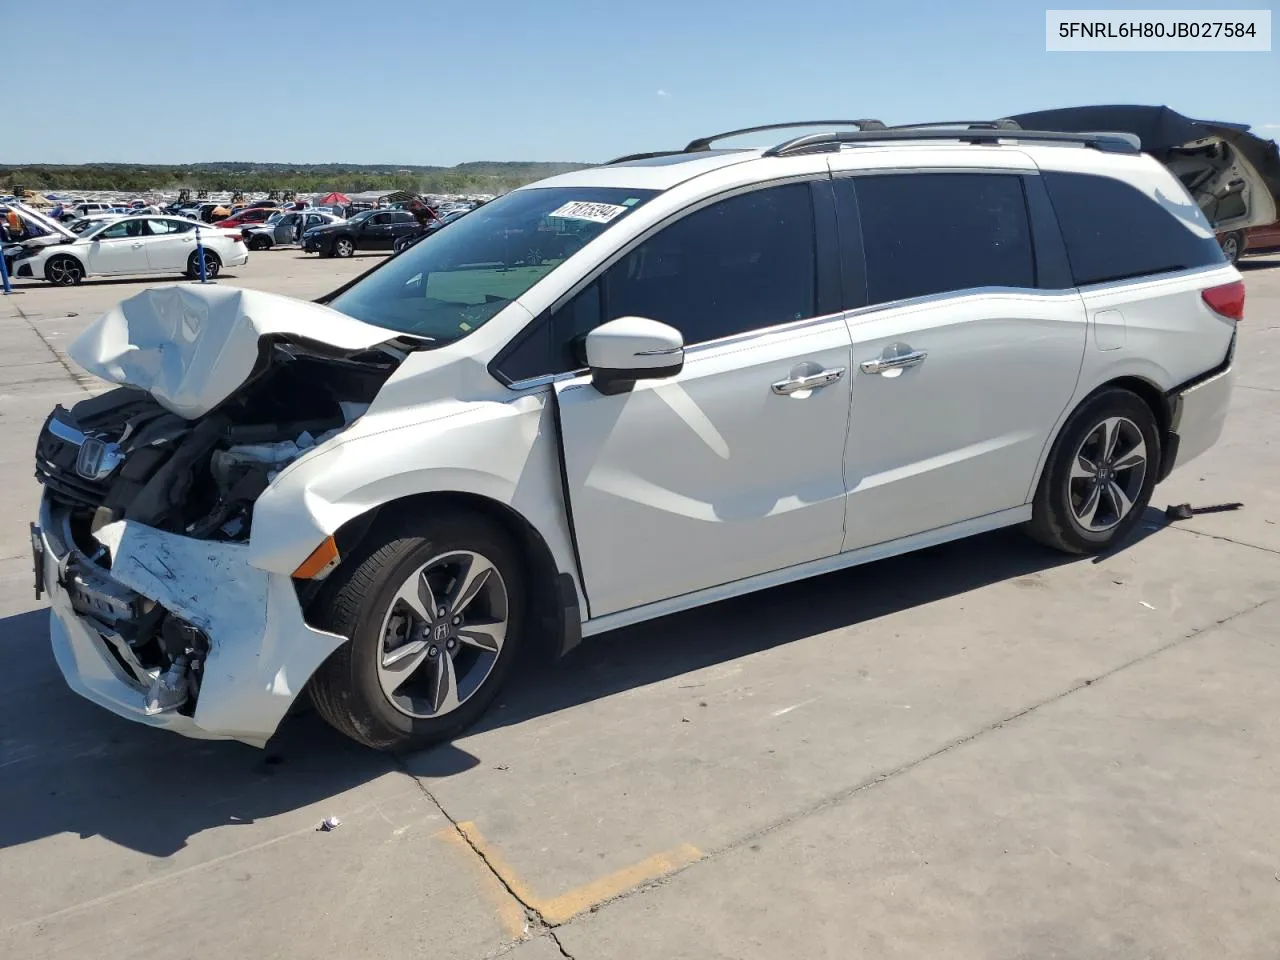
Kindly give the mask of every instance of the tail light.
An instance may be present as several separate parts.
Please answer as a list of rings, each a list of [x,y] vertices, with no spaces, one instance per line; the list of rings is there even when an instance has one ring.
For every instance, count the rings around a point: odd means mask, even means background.
[[[1208,307],[1219,315],[1238,322],[1243,319],[1246,290],[1244,283],[1240,281],[1213,287],[1202,291],[1202,298]]]

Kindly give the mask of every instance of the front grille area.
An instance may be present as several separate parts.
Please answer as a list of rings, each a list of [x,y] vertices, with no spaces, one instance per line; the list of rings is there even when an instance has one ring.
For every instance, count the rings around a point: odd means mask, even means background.
[[[52,495],[63,502],[76,506],[96,507],[102,504],[109,490],[108,482],[87,480],[76,472],[76,463],[80,449],[79,445],[55,435],[49,428],[54,418],[52,414],[44,424],[37,443],[35,462],[35,478],[45,485]]]

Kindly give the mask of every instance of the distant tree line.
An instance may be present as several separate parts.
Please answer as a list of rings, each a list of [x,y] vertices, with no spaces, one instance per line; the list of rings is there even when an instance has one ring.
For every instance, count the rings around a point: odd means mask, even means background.
[[[582,168],[587,164],[531,162],[480,162],[463,163],[453,167],[423,166],[323,164],[307,165],[237,162],[160,165],[98,163],[74,165],[0,165],[0,192],[10,192],[17,184],[30,190],[84,192],[96,190],[134,192],[186,188],[194,190],[245,192],[292,190],[304,193],[338,191],[348,193],[372,190],[403,190],[420,193],[476,193],[497,194],[545,177]]]

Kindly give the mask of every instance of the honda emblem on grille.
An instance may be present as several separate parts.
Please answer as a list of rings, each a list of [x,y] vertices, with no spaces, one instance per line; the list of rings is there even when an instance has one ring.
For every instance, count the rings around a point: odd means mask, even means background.
[[[106,445],[102,440],[91,437],[86,437],[81,446],[77,457],[76,470],[79,475],[87,479],[94,480],[100,479],[103,474],[103,463],[106,453]]]

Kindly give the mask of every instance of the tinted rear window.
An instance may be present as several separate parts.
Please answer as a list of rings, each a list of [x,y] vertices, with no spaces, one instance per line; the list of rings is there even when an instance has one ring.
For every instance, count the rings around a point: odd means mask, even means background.
[[[1215,237],[1196,234],[1190,224],[1131,185],[1109,177],[1077,173],[1046,172],[1042,175],[1059,221],[1077,286],[1171,272],[1224,263],[1225,258]],[[1185,218],[1203,223],[1204,230],[1210,227],[1190,197],[1181,193],[1166,199],[1185,207]]]
[[[874,304],[934,294],[990,287],[1031,288],[1036,286],[1034,256],[1022,184],[1018,175],[992,174],[914,174],[865,176],[838,182],[838,191],[855,186],[861,219],[869,303]]]

